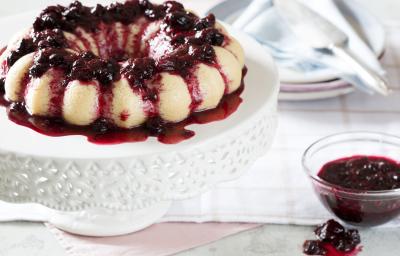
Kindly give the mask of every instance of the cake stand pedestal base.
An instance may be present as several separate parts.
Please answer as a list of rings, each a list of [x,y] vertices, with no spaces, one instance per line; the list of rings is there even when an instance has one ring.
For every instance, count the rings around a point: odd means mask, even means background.
[[[89,236],[117,236],[132,233],[143,229],[157,222],[168,210],[171,204],[171,201],[163,201],[146,208],[134,211],[123,211],[101,208],[96,208],[75,212],[68,212],[54,211],[49,217],[48,223],[49,222],[58,228],[65,231],[75,234]]]

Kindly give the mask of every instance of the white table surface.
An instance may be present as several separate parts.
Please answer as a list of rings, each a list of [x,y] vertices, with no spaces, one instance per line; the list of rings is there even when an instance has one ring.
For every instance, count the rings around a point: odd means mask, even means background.
[[[262,255],[286,256],[301,255],[301,244],[305,239],[313,237],[311,227],[307,227],[283,225],[266,225],[260,228],[238,234],[186,252],[180,253],[179,256],[198,256],[202,255],[223,256],[247,255],[251,256]],[[64,251],[53,237],[41,223],[12,222],[0,224],[0,256],[62,256],[66,255]],[[369,229],[361,231],[364,248],[363,256],[393,256],[400,255],[400,230],[396,229]],[[361,3],[375,15],[385,21],[394,20],[400,21],[400,0],[357,0]],[[35,1],[17,0],[7,1],[3,0],[0,6],[0,17],[31,10],[46,5],[54,0],[41,0]],[[210,3],[217,2],[212,0],[201,0],[204,5]],[[66,0],[59,0],[60,3],[69,2]],[[186,0],[184,2],[192,2],[195,0]],[[108,2],[104,0],[98,2]]]

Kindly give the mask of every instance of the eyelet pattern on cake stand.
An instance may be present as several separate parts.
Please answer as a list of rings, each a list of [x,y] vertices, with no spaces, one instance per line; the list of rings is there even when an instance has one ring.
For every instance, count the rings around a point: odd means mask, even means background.
[[[273,140],[277,125],[277,99],[279,88],[278,74],[272,59],[257,42],[242,33],[230,31],[245,47],[247,58],[246,64],[249,71],[245,81],[245,90],[242,95],[243,101],[237,112],[227,119],[219,122],[188,127],[196,132],[196,136],[190,140],[176,145],[163,145],[151,140],[133,145],[102,146],[93,145],[87,146],[88,142],[82,137],[74,137],[48,138],[8,121],[3,109],[0,114],[0,129],[5,130],[4,144],[0,146],[0,200],[13,203],[36,203],[46,208],[48,213],[44,219],[59,228],[75,234],[95,236],[109,236],[120,235],[137,231],[154,223],[164,215],[173,201],[193,197],[212,188],[221,182],[238,178],[256,159],[267,151]],[[22,143],[33,144],[38,147],[51,147],[45,155],[34,150],[34,146],[24,147]],[[62,155],[70,149],[70,154]],[[14,137],[13,141],[5,137]],[[19,147],[23,149],[14,150]]]

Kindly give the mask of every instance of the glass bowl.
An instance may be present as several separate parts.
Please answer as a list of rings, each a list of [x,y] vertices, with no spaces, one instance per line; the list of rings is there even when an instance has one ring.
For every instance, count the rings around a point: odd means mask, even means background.
[[[326,163],[339,159],[347,157],[364,155],[369,156],[380,156],[400,161],[400,137],[381,133],[369,132],[348,132],[333,135],[323,138],[312,144],[305,152],[302,159],[302,163],[305,171],[312,183],[314,190],[325,207],[327,209],[343,221],[354,226],[378,226],[391,220],[400,215],[400,189],[373,191],[348,189],[327,182],[318,177],[318,173]]]

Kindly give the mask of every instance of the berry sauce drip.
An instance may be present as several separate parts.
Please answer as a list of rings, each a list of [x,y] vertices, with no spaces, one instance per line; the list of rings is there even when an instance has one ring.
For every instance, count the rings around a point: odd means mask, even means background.
[[[5,84],[5,79],[3,78],[1,79],[0,80],[0,95],[4,95],[5,91],[5,86],[4,88]]]
[[[214,109],[209,110],[192,114],[189,118],[178,123],[166,123],[158,117],[151,118],[141,127],[130,129],[121,129],[110,123],[107,119],[101,118],[97,120],[88,127],[74,126],[66,123],[60,118],[54,118],[35,116],[29,115],[23,103],[10,103],[4,100],[4,95],[0,92],[0,105],[6,106],[9,119],[18,124],[25,126],[42,134],[55,137],[74,135],[82,135],[87,137],[90,142],[101,145],[108,145],[132,142],[139,142],[147,140],[148,137],[157,137],[160,142],[167,144],[175,144],[185,140],[189,139],[196,134],[192,131],[184,127],[194,124],[204,124],[225,119],[235,112],[238,108],[242,101],[240,96],[244,88],[243,78],[242,83],[240,88],[232,94],[225,95],[218,106]],[[245,75],[247,69],[244,69],[243,76]]]
[[[334,220],[330,220],[325,223],[319,226],[314,230],[317,240],[308,240],[304,242],[303,247],[303,253],[307,255],[315,255],[338,256],[354,256],[362,250],[358,246],[361,241],[359,233],[357,230],[353,229],[346,230],[342,225]]]
[[[384,157],[368,156],[355,156],[353,157],[345,158],[333,161],[326,164],[319,173],[318,176],[322,179],[330,183],[344,188],[360,190],[367,190],[371,191],[388,190],[400,188],[400,163]]]

